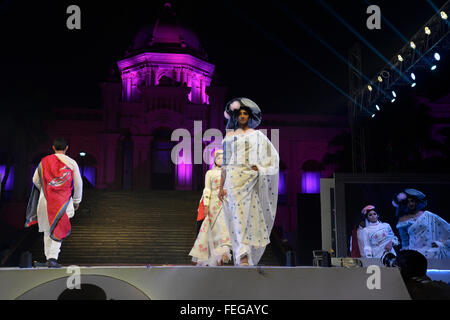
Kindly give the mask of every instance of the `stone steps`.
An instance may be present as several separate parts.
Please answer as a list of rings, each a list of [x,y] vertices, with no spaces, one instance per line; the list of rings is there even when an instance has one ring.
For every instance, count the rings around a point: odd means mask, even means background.
[[[59,258],[59,262],[65,265],[76,264],[159,264],[192,265],[191,258],[188,254],[196,238],[196,212],[201,195],[200,191],[168,191],[154,190],[133,192],[129,191],[113,191],[87,190],[83,196],[83,201],[79,209],[71,220],[72,226],[71,235],[63,242]],[[44,260],[42,235],[41,233],[31,249],[34,260]],[[259,265],[279,265],[269,245]]]

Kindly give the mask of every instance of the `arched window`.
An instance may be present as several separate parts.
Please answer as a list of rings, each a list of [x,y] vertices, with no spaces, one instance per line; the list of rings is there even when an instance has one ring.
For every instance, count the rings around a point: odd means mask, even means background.
[[[167,75],[163,75],[159,80],[158,82],[158,86],[164,87],[165,86],[173,86],[173,80],[169,77]]]

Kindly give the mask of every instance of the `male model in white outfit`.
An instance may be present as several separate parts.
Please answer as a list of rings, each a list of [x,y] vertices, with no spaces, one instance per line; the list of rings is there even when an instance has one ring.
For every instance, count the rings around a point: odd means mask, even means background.
[[[33,183],[40,192],[36,213],[36,217],[32,218],[27,217],[27,226],[37,222],[39,226],[39,232],[44,232],[44,250],[47,261],[44,265],[50,267],[61,267],[57,261],[63,239],[70,234],[70,224],[69,219],[73,217],[82,199],[82,189],[83,185],[79,168],[76,161],[67,156],[68,144],[64,139],[55,139],[53,146],[54,154],[43,158],[35,172],[33,178]],[[58,208],[56,214],[53,213],[51,208]],[[73,189],[73,197],[71,195]]]

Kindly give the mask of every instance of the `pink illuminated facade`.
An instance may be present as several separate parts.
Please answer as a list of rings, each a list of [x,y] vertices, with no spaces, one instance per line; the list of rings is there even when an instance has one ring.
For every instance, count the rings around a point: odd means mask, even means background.
[[[187,129],[191,136],[191,144],[193,149],[193,121],[201,121],[204,128],[209,127],[224,130],[224,124],[220,117],[225,95],[225,88],[211,86],[215,66],[208,62],[207,56],[194,33],[179,23],[170,5],[166,4],[164,9],[155,24],[143,28],[135,37],[124,59],[118,61],[117,65],[120,72],[121,82],[106,82],[102,84],[104,99],[104,129],[102,135],[107,143],[104,151],[100,157],[108,159],[98,178],[98,187],[150,188],[165,188],[181,190],[198,189],[206,166],[197,166],[185,163],[185,155],[179,155],[180,164],[171,164],[170,151],[176,143],[171,141],[171,133],[178,128]],[[130,180],[127,185],[122,182]],[[111,161],[114,153],[115,160]]]

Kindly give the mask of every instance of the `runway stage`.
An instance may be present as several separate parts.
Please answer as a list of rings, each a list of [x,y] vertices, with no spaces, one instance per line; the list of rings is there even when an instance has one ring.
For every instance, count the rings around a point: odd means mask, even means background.
[[[411,299],[397,269],[380,267],[379,288],[374,288],[374,272],[365,267],[355,268],[333,267],[329,268],[315,267],[236,267],[230,266],[218,267],[172,266],[79,266],[80,284],[90,284],[102,288],[106,295],[106,299],[123,300],[129,299],[140,300],[288,300],[315,299],[321,300],[372,299],[404,300]],[[68,290],[68,285],[74,285],[75,274],[73,270],[67,267],[59,269],[36,268],[32,269],[6,268],[0,269],[0,299],[6,300],[19,299],[57,300],[62,292],[70,293],[74,290]],[[368,282],[372,284],[372,289],[368,289]]]

